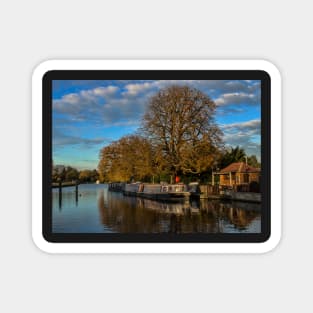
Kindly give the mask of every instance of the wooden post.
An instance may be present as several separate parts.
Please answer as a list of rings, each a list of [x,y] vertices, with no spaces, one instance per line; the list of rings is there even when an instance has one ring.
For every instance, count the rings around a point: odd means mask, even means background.
[[[63,181],[59,180],[59,206],[60,210],[62,206],[62,182]]]
[[[78,202],[78,182],[76,179],[75,184],[75,190],[76,202]]]
[[[214,172],[212,170],[212,186],[214,186]]]
[[[234,214],[233,210],[233,206],[232,205],[229,211],[230,220],[232,221],[233,219]]]
[[[231,172],[229,172],[230,174],[229,178],[230,176],[230,186],[232,186],[232,176]]]
[[[62,193],[62,182],[63,181],[59,180],[59,194]]]

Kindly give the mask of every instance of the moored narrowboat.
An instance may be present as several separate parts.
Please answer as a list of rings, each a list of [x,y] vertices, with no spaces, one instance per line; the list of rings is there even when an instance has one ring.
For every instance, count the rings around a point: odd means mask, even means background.
[[[189,200],[190,194],[191,193],[187,190],[187,186],[183,184],[158,184],[140,183],[136,183],[126,184],[125,186],[124,195],[132,196],[136,196],[155,200],[173,202],[178,202],[182,201]]]

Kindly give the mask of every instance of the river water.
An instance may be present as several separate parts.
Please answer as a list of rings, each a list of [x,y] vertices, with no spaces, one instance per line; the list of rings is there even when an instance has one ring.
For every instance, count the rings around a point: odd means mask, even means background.
[[[62,201],[59,201],[58,189],[53,189],[52,230],[56,233],[108,233],[112,232],[123,233],[217,233],[261,233],[261,211],[260,204],[235,202],[223,202],[216,200],[189,201],[185,203],[166,203],[135,197],[125,196],[121,193],[109,192],[107,184],[83,184],[78,186],[78,199],[75,198],[75,187],[63,187]]]

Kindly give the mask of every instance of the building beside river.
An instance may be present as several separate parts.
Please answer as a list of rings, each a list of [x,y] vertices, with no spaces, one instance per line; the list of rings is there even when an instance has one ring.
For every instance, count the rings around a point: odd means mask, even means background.
[[[261,169],[253,167],[249,165],[244,162],[237,162],[231,164],[224,168],[220,170],[220,172],[214,174],[219,175],[220,179],[220,186],[227,186],[234,187],[239,185],[243,186],[244,185],[248,186],[252,183],[256,183],[259,184],[260,180]]]

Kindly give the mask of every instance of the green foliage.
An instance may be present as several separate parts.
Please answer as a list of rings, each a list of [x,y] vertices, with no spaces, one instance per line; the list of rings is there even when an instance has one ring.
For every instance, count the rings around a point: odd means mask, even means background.
[[[57,168],[53,168],[52,175],[52,181],[55,182],[60,182],[58,181],[66,182],[70,182],[79,180],[81,182],[95,182],[99,179],[99,175],[97,171],[98,170],[85,170],[79,171],[75,168],[68,166],[69,167]]]
[[[221,169],[226,167],[227,166],[232,163],[237,162],[245,161],[245,158],[246,154],[243,148],[241,148],[238,146],[234,147],[236,148],[231,147],[230,149],[225,151],[224,154],[223,153],[219,162],[219,166]]]
[[[256,156],[255,155],[247,156],[243,148],[241,148],[238,146],[234,147],[236,148],[231,147],[230,149],[225,151],[221,156],[220,160],[218,163],[218,165],[220,169],[224,168],[232,163],[239,162],[245,162],[247,157],[247,164],[253,167],[259,168],[262,166],[261,165],[258,161]]]
[[[67,167],[67,169],[65,173],[65,181],[73,181],[78,179],[79,177],[79,173],[77,169],[71,167]]]
[[[252,155],[248,157],[247,161],[249,165],[256,168],[260,168],[261,166],[261,165],[258,161],[256,156],[254,155]]]

